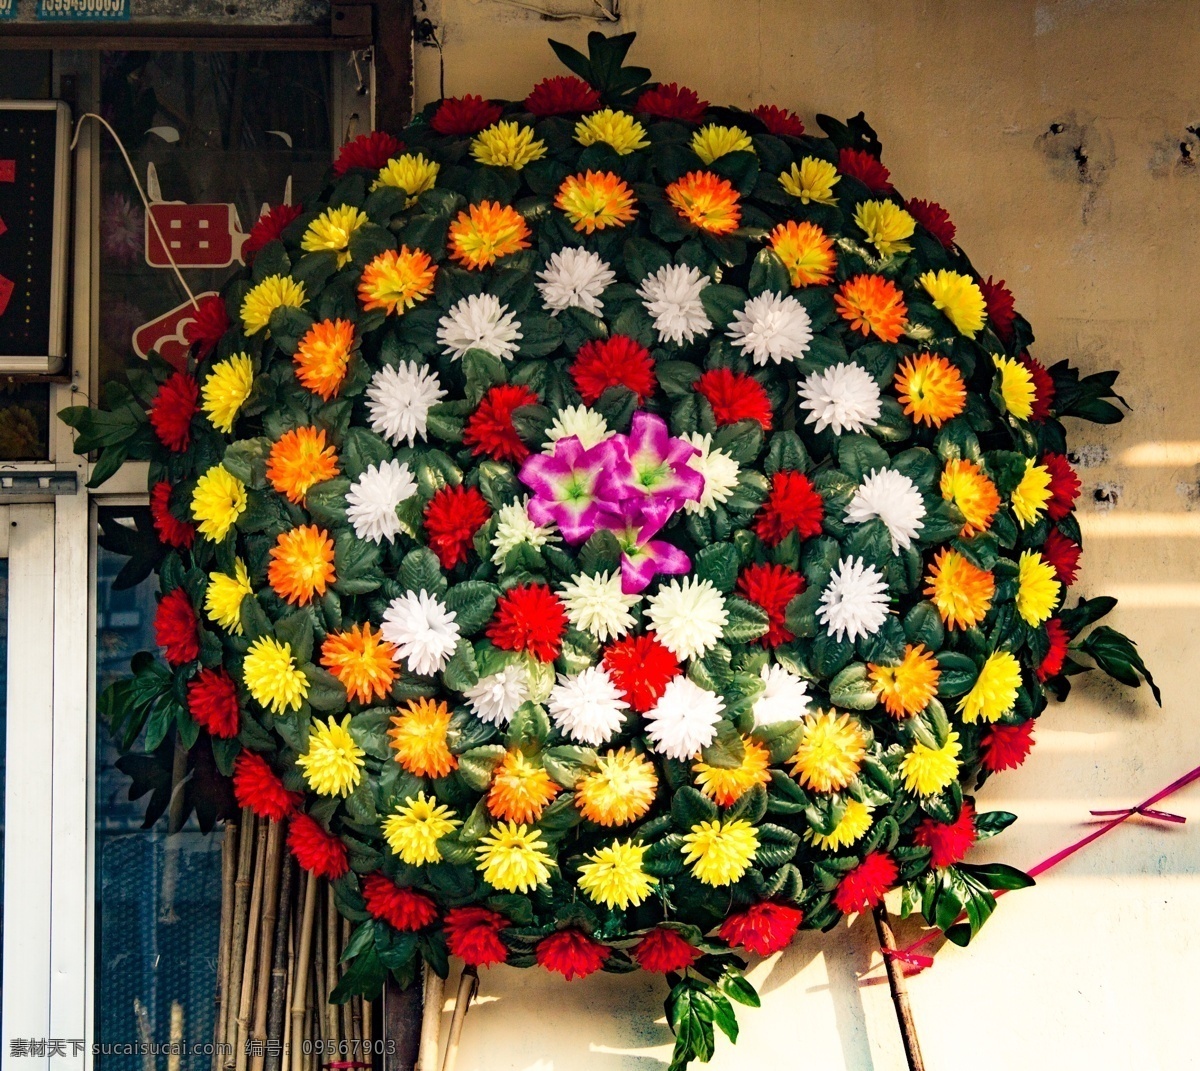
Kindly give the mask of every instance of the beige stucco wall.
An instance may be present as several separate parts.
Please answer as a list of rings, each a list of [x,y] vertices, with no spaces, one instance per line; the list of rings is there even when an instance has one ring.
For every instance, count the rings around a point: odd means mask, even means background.
[[[1150,442],[1199,443],[1199,347],[1200,143],[1186,128],[1200,124],[1200,3],[1120,0],[926,0],[621,0],[620,30],[638,30],[632,60],[717,102],[786,104],[811,121],[818,110],[844,118],[863,108],[883,139],[885,160],[900,191],[946,205],[977,268],[1007,279],[1039,337],[1034,353],[1047,364],[1066,356],[1087,371],[1116,367],[1133,413],[1117,428],[1071,427],[1083,461],[1086,564],[1078,591],[1122,597],[1114,624],[1136,638],[1164,688],[1163,711],[1148,699],[1092,681],[1042,719],[1031,763],[987,785],[984,802],[1015,811],[1022,819],[984,853],[1027,867],[1078,835],[1089,808],[1133,803],[1200,761],[1200,719],[1194,675],[1200,663],[1200,488],[1195,456],[1138,466],[1129,452]],[[1044,878],[1038,888],[1007,897],[971,949],[943,948],[935,968],[912,981],[912,999],[930,1071],[1031,1068],[1175,1070],[1200,1066],[1195,1044],[1196,917],[1200,915],[1200,789],[1198,784],[1169,805],[1190,818],[1187,826],[1126,825]],[[721,1040],[714,1068],[894,1069],[904,1064],[871,928],[860,920],[827,936],[810,935],[752,971],[765,1008],[742,1013],[743,1037],[736,1049]],[[468,1024],[459,1071],[665,1069],[670,1047],[657,978],[600,976],[568,985],[541,972],[501,969],[488,972]],[[580,46],[596,22],[551,22],[499,0],[427,0],[444,46],[445,92],[521,98],[536,79],[561,70],[543,40],[549,35]],[[417,49],[419,103],[439,96],[437,51]],[[529,0],[556,10],[587,11],[592,0]],[[1117,487],[1115,508],[1102,512],[1093,494],[1101,484]]]

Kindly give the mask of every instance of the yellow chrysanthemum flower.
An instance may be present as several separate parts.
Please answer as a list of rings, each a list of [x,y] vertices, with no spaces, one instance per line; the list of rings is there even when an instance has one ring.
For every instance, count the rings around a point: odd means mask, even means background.
[[[251,643],[243,662],[243,680],[252,697],[262,706],[277,715],[299,709],[308,693],[309,683],[306,674],[297,667],[290,645],[269,636],[263,636]]]
[[[747,736],[743,736],[744,754],[741,762],[737,767],[729,768],[714,767],[702,761],[697,762],[692,768],[697,775],[695,782],[702,794],[712,799],[720,806],[727,807],[734,803],[757,784],[767,784],[770,780],[769,770],[770,758],[768,748]]]
[[[585,146],[601,143],[608,144],[619,155],[626,155],[650,145],[644,127],[625,112],[606,108],[584,117],[576,124],[574,135],[577,142]]]
[[[684,865],[692,865],[691,873],[702,883],[716,887],[729,885],[739,880],[755,857],[759,846],[757,830],[745,819],[718,820],[704,821],[691,827],[691,831],[684,837]]]
[[[388,730],[390,746],[395,752],[395,761],[411,774],[423,777],[443,777],[457,767],[457,757],[448,749],[447,736],[451,716],[447,703],[421,698],[408,701],[405,707],[399,708],[399,716],[391,718],[392,728]]]
[[[995,722],[1012,708],[1016,701],[1021,682],[1021,672],[1018,660],[1008,651],[996,651],[991,654],[985,662],[975,683],[970,690],[959,702],[957,710],[965,722],[972,723],[982,718],[986,722]]]
[[[354,324],[350,321],[338,319],[319,321],[301,338],[294,356],[295,372],[300,384],[327,401],[338,393],[344,380],[354,345]]]
[[[959,332],[966,337],[973,338],[983,326],[986,318],[986,303],[980,288],[969,276],[945,269],[929,271],[920,276],[918,282],[930,296],[935,307],[943,312]]]
[[[423,790],[414,797],[410,797],[383,821],[382,832],[391,851],[407,865],[418,866],[442,861],[443,856],[437,842],[462,824],[448,806],[437,803],[436,799],[427,798]]]
[[[406,245],[399,250],[387,250],[377,256],[364,268],[358,288],[358,296],[365,310],[383,309],[389,315],[403,313],[432,294],[437,270],[429,255],[421,249],[409,250]]]
[[[1018,360],[993,354],[993,361],[1000,377],[1000,391],[1006,410],[1014,417],[1021,420],[1028,420],[1032,413],[1036,395],[1036,390],[1031,373],[1027,367]]]
[[[906,790],[925,796],[934,795],[950,785],[957,776],[959,768],[958,755],[961,751],[958,732],[950,731],[946,742],[942,747],[932,748],[917,741],[900,765],[899,772],[904,779]]]
[[[290,604],[306,605],[316,597],[324,595],[329,585],[336,582],[333,542],[327,531],[314,525],[300,526],[280,534],[270,552],[271,561],[268,567],[268,582],[275,593]]]
[[[513,893],[528,893],[549,880],[552,858],[542,850],[549,846],[542,838],[539,831],[514,822],[499,822],[480,842],[476,850],[479,860],[477,867],[483,874],[484,880],[498,890]]]
[[[708,172],[691,172],[669,185],[665,190],[666,198],[681,217],[699,229],[714,235],[727,234],[737,229],[741,219],[740,196],[728,180]]]
[[[912,418],[915,423],[940,428],[944,422],[960,414],[966,406],[966,388],[961,373],[946,357],[922,353],[905,359],[895,375],[894,380],[900,402],[904,405],[904,413]]]
[[[234,576],[219,572],[209,572],[209,584],[205,593],[205,610],[208,618],[230,633],[241,635],[243,630],[240,618],[240,607],[245,596],[253,593],[246,566],[241,558],[235,558]]]
[[[365,752],[354,740],[350,732],[351,715],[347,714],[341,723],[331,716],[326,724],[315,718],[310,725],[307,750],[295,760],[303,771],[309,787],[319,795],[347,797],[361,781]]]
[[[936,694],[940,678],[940,670],[936,659],[921,643],[915,646],[907,644],[901,661],[897,666],[869,665],[869,674],[873,688],[889,714],[894,718],[901,719],[921,712]]]
[[[843,814],[834,829],[827,835],[819,834],[810,827],[804,831],[804,840],[820,849],[827,851],[835,851],[855,843],[868,832],[872,824],[873,807],[851,797],[846,802]]]
[[[603,826],[621,826],[637,820],[648,813],[657,789],[658,781],[654,766],[643,756],[633,750],[622,747],[599,758],[595,769],[582,777],[575,785],[575,803],[581,814],[590,821]]]
[[[236,415],[251,393],[254,381],[253,361],[246,353],[239,353],[214,365],[202,388],[203,403],[202,407],[213,427],[226,434],[231,433]]]
[[[711,165],[715,160],[729,153],[739,151],[753,151],[753,142],[749,135],[739,127],[708,124],[695,133],[691,142],[692,151],[707,165]]]
[[[807,715],[803,720],[803,734],[799,745],[790,759],[793,774],[801,784],[818,792],[828,792],[842,790],[853,780],[866,753],[868,738],[861,725],[848,714],[838,715],[836,710]]]
[[[494,817],[517,822],[534,823],[540,818],[547,805],[559,794],[561,788],[552,779],[541,764],[530,760],[518,748],[507,751],[494,771],[487,798],[487,810]]]
[[[286,307],[302,308],[307,299],[304,285],[290,277],[276,274],[265,278],[248,292],[242,303],[240,314],[246,335],[251,335],[268,328],[271,315],[276,309]]]
[[[337,256],[336,262],[339,269],[352,259],[348,247],[353,237],[369,220],[366,214],[355,206],[343,205],[328,208],[309,224],[301,240],[301,248],[308,252],[335,252]]]
[[[929,585],[924,591],[932,600],[944,624],[951,628],[970,628],[982,621],[991,607],[995,589],[995,582],[992,573],[977,567],[958,551],[946,549],[937,554],[926,578]]]
[[[502,257],[529,248],[530,230],[525,220],[517,210],[509,206],[502,206],[497,202],[484,201],[460,212],[450,226],[448,234],[450,256],[469,270],[480,270],[493,264]]]
[[[890,200],[868,200],[860,203],[855,212],[855,223],[864,233],[868,241],[875,246],[879,254],[884,257],[912,250],[912,244],[906,241],[915,231],[916,221],[909,213]]]
[[[642,870],[642,862],[647,846],[627,841],[615,841],[609,845],[598,849],[586,857],[588,861],[579,867],[578,885],[593,902],[622,910],[640,905],[647,898],[659,880]]]
[[[404,154],[387,162],[380,170],[370,189],[374,191],[384,187],[398,188],[408,195],[405,207],[412,207],[420,194],[434,188],[441,167],[437,162],[426,159],[420,152]]]
[[[806,222],[787,221],[778,225],[768,236],[770,246],[783,262],[788,271],[791,285],[796,288],[825,285],[831,281],[836,267],[836,259],[832,241],[819,226]]]
[[[1062,587],[1054,567],[1045,561],[1037,551],[1027,550],[1020,555],[1016,607],[1021,618],[1029,625],[1036,626],[1049,619],[1058,601]]]
[[[208,469],[198,480],[192,496],[191,510],[201,535],[214,542],[222,541],[247,507],[246,486],[221,465],[215,465]]]
[[[476,161],[486,166],[505,167],[520,170],[529,163],[543,157],[547,152],[545,143],[535,137],[533,129],[513,121],[502,120],[483,130],[471,142],[471,152]]]
[[[285,432],[272,446],[267,459],[266,474],[274,490],[283,495],[294,504],[303,505],[308,491],[317,484],[333,478],[339,474],[338,456],[334,445],[327,445],[325,430],[312,427],[301,427]]]
[[[832,195],[833,188],[841,177],[833,163],[810,156],[802,159],[799,164],[793,163],[789,171],[782,172],[778,177],[781,188],[791,196],[798,198],[804,204],[814,203],[832,205],[837,204],[837,198]]]
[[[954,503],[963,515],[965,522],[959,536],[965,539],[987,530],[1000,505],[999,495],[994,484],[973,461],[962,459],[952,459],[946,463],[940,481],[940,491],[943,498]]]
[[[635,199],[630,187],[618,176],[610,172],[594,172],[589,170],[585,174],[569,176],[563,181],[556,196],[555,205],[564,212],[576,231],[588,234],[614,226],[622,227],[636,216]]]
[[[1052,478],[1048,469],[1035,463],[1032,459],[1027,459],[1025,472],[1011,496],[1011,504],[1019,524],[1022,528],[1027,524],[1036,523],[1052,496],[1050,488]]]
[[[321,663],[345,688],[348,698],[365,704],[386,698],[398,673],[394,645],[382,639],[381,631],[373,629],[369,622],[343,631],[329,633],[323,642],[321,650]]]

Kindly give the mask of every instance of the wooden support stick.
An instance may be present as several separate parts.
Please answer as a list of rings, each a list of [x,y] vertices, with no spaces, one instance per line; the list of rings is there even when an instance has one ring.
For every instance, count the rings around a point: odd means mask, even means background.
[[[287,958],[289,942],[295,864],[291,858],[285,856],[283,860],[275,928],[272,943],[270,983],[268,989],[268,1009],[265,1036],[273,1042],[280,1042],[280,1051],[268,1051],[265,1063],[266,1071],[282,1071],[282,1042],[286,1012],[286,995],[288,979]]]
[[[441,1071],[455,1071],[464,1021],[478,986],[478,976],[476,967],[469,965],[464,968],[460,977],[455,1006],[450,1025],[446,1052]]]
[[[305,883],[304,903],[294,977],[291,1013],[292,1024],[290,1040],[292,1050],[291,1071],[299,1071],[305,1064],[303,1045],[306,1038],[305,1023],[310,971],[317,892],[317,876],[310,872]]]
[[[225,1025],[224,1036],[226,1051],[223,1055],[223,1066],[230,1071],[236,1066],[236,1013],[240,1001],[242,969],[247,933],[247,919],[253,874],[252,869],[256,822],[252,811],[247,808],[241,812],[238,865],[236,874],[233,931],[228,972],[228,981],[224,1012]]]
[[[250,1071],[263,1071],[265,1060],[265,1044],[276,926],[279,912],[278,894],[282,867],[285,825],[283,821],[271,821],[269,825],[267,845],[266,868],[254,995],[254,1013],[251,1037],[265,1043],[263,1048],[255,1052],[250,1061]]]
[[[924,1064],[909,999],[906,981],[901,964],[894,956],[885,954],[883,958],[903,1043],[909,1071],[924,1071]],[[873,916],[881,949],[894,952],[897,947],[886,908],[882,902],[874,907]]]
[[[353,1014],[353,1000],[349,1000],[341,1005],[342,1029],[343,1039],[352,1042],[359,1040],[359,1035],[354,1025]],[[348,919],[339,918],[339,934],[338,949],[339,969],[338,976],[340,981],[346,970],[340,967],[340,961],[341,953],[348,943],[350,936],[350,924]],[[349,1047],[349,1060],[354,1061],[360,1059],[360,1053],[352,1043]]]
[[[444,1001],[444,980],[430,967],[426,964],[424,980],[424,999],[417,1071],[439,1071],[440,1065],[439,1056],[441,1019]]]
[[[338,982],[338,963],[340,947],[338,917],[332,887],[327,887],[325,939],[326,965],[325,1013],[328,1026],[329,1039],[334,1043],[333,1052],[339,1055],[334,1058],[340,1059],[341,1026],[339,1006],[332,1003],[332,998]]]
[[[258,823],[255,853],[254,876],[251,892],[249,916],[247,923],[245,952],[241,975],[241,989],[236,1024],[236,1050],[234,1054],[236,1071],[246,1071],[248,1060],[248,1045],[260,925],[267,866],[266,861],[270,827],[276,825],[265,820]]]
[[[228,976],[232,937],[238,841],[238,822],[226,821],[222,837],[222,890],[217,977],[216,1005],[214,1019],[214,1047],[211,1071],[219,1071],[221,1060],[221,1045],[225,1038],[226,1013],[228,998]]]

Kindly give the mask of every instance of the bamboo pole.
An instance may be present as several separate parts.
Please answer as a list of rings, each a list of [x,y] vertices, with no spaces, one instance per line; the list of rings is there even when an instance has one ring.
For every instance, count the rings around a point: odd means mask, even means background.
[[[219,1071],[221,1060],[220,1043],[224,1043],[225,1031],[225,1020],[228,997],[228,978],[233,926],[234,894],[237,866],[238,834],[239,827],[237,821],[227,821],[224,826],[222,841],[222,891],[214,1023],[214,1048],[212,1062],[212,1071]]]
[[[167,1060],[167,1071],[181,1071],[181,1058],[184,1033],[184,1017],[182,1005],[179,1001],[172,1001],[170,1007],[169,1048]]]
[[[291,1043],[296,1052],[297,1059],[293,1059],[290,1071],[300,1071],[305,1065],[303,1043],[306,1038],[305,1028],[306,1008],[308,999],[314,923],[317,894],[317,876],[309,872],[305,885],[302,921],[300,926],[298,950],[295,961],[293,996],[291,1008]]]
[[[478,986],[478,976],[476,967],[469,965],[464,968],[460,977],[454,1010],[451,1021],[445,1056],[441,1071],[455,1071],[463,1026],[468,1011]]]
[[[240,997],[236,1025],[236,1050],[234,1054],[236,1071],[246,1071],[248,1060],[247,1041],[248,1043],[260,923],[266,872],[266,858],[270,828],[276,824],[264,821],[257,824],[254,872],[252,885],[245,951],[242,968]]]
[[[901,965],[894,956],[885,954],[883,958],[903,1043],[909,1071],[924,1071],[924,1064],[909,999],[906,981]],[[893,952],[897,947],[886,908],[882,902],[874,907],[873,916],[879,941],[882,949]]]
[[[154,1054],[152,1050],[153,1044],[153,1033],[150,1022],[148,1010],[140,998],[135,997],[133,1002],[135,1019],[142,1048],[142,1061],[143,1071],[156,1071]]]
[[[334,1044],[333,1052],[340,1054],[341,1028],[339,1007],[331,1002],[333,994],[338,982],[339,937],[338,917],[333,895],[332,887],[327,885],[325,929],[326,975],[325,1004],[326,1017],[330,1039]]]
[[[417,1066],[417,1071],[440,1071],[439,1050],[441,1019],[443,1010],[445,982],[430,966],[426,965],[424,971],[424,990],[422,1018]]]
[[[265,1037],[282,1045],[286,1003],[285,997],[287,984],[287,956],[295,864],[286,855],[281,862],[282,871],[271,952],[271,968],[270,981],[267,987],[267,1012],[265,1028]],[[282,1071],[282,1046],[278,1053],[268,1052],[265,1064],[266,1071]]]
[[[227,997],[224,1009],[224,1041],[227,1048],[223,1063],[226,1071],[232,1071],[236,1062],[236,1008],[240,1001],[242,972],[240,968],[245,950],[247,918],[251,891],[253,852],[257,821],[251,810],[247,808],[242,811],[240,828],[238,868],[235,880],[235,899],[230,959],[228,965]]]
[[[373,1057],[373,1017],[374,1009],[371,1001],[364,999],[362,1003],[363,1038],[368,1054],[367,1061],[371,1061]]]
[[[353,1019],[353,1000],[348,1000],[341,1005],[342,1031],[343,1037],[348,1041],[353,1042],[358,1040],[358,1035],[354,1028]],[[350,935],[350,924],[348,919],[339,918],[338,960],[339,964],[338,977],[340,985],[341,978],[345,971],[340,965],[341,953],[348,943]],[[358,1060],[359,1054],[351,1043],[349,1059]]]
[[[263,898],[263,909],[261,921],[254,993],[252,1037],[264,1043],[263,1050],[254,1052],[250,1061],[250,1071],[263,1071],[265,1060],[265,1046],[271,972],[274,958],[274,942],[279,910],[278,898],[284,843],[284,821],[274,821],[270,823],[267,842],[266,869]]]

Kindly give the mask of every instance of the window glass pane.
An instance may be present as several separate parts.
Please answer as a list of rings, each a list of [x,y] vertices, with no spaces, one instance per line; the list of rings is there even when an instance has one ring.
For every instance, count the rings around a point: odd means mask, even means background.
[[[46,99],[50,97],[52,52],[48,51],[28,50],[4,51],[3,61],[0,65],[0,99]]]
[[[15,382],[0,378],[0,460],[38,460],[48,458],[49,420],[49,386],[44,384]]]

